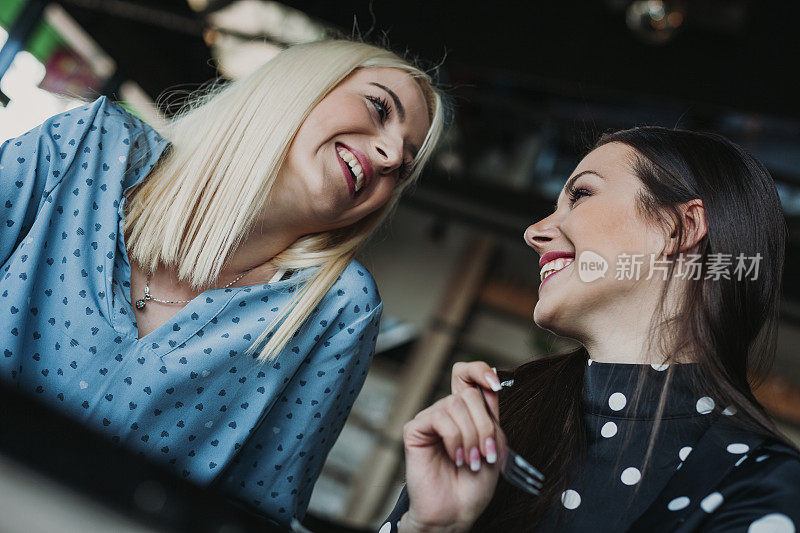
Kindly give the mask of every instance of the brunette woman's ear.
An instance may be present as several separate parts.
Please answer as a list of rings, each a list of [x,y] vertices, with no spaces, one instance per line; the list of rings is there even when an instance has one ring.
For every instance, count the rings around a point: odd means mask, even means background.
[[[703,203],[701,199],[693,199],[680,205],[679,208],[683,233],[682,238],[680,243],[668,243],[669,255],[690,250],[696,246],[707,234],[708,226]],[[671,239],[677,238],[679,229],[675,228],[670,235]]]

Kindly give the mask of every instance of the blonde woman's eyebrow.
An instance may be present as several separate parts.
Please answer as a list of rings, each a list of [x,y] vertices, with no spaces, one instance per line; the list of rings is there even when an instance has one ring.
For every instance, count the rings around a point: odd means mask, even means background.
[[[398,113],[399,120],[401,123],[405,121],[405,110],[398,96],[392,90],[385,86],[379,83],[375,82],[371,82],[371,85],[377,86],[385,91],[392,99],[394,103]]]

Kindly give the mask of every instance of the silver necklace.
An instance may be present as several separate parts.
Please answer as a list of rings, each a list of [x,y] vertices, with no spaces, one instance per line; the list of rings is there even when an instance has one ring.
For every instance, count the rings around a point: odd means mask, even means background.
[[[157,302],[169,304],[184,303],[190,302],[192,300],[174,301],[168,301],[159,299],[151,295],[149,288],[150,273],[148,273],[143,298],[136,301],[135,303],[136,309],[140,310],[144,309],[148,300],[152,300]],[[255,267],[252,267],[246,271],[229,283],[221,288],[227,288],[234,283],[240,280],[241,278]]]

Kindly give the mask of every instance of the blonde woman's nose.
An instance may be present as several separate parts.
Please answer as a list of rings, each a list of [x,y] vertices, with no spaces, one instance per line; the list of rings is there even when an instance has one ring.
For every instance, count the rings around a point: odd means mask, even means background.
[[[402,149],[394,148],[388,143],[379,143],[375,145],[375,151],[377,155],[377,163],[380,169],[384,172],[389,172],[399,168],[403,161],[402,153]]]

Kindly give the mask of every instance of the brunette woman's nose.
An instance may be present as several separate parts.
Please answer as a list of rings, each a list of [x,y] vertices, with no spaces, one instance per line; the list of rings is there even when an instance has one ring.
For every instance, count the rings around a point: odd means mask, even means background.
[[[555,235],[555,230],[551,224],[547,223],[547,219],[545,219],[529,226],[525,231],[523,236],[525,243],[541,255],[545,246],[552,241]]]

